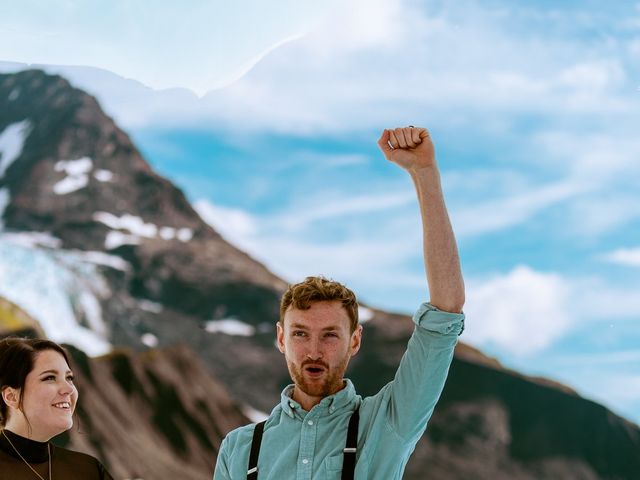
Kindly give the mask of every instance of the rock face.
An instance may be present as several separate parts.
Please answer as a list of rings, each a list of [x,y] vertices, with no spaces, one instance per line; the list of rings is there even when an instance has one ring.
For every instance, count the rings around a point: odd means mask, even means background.
[[[154,173],[128,138],[102,111],[92,96],[71,87],[64,79],[33,70],[0,77],[0,211],[6,231],[49,233],[48,249],[105,255],[101,272],[110,290],[101,300],[102,317],[112,344],[141,350],[183,342],[186,346],[160,353],[154,350],[137,355],[117,353],[92,361],[76,352],[77,365],[83,366],[81,419],[87,424],[88,437],[72,433],[69,440],[77,447],[96,453],[120,476],[152,478],[206,478],[202,473],[210,474],[220,439],[228,430],[248,421],[239,411],[248,406],[268,413],[278,400],[281,388],[291,382],[283,358],[273,345],[279,297],[286,284],[253,259],[226,242],[196,214],[178,188]],[[462,343],[458,345],[447,385],[427,432],[407,466],[406,479],[506,478],[511,479],[640,479],[640,428],[549,380],[527,378],[505,369],[496,361]],[[414,325],[408,317],[371,309],[360,353],[354,358],[348,374],[362,395],[372,395],[392,379]],[[241,321],[247,336],[213,333],[212,320]],[[228,389],[230,397],[199,367],[199,363]]]
[[[115,478],[181,479],[198,480],[212,477],[216,454],[227,431],[249,421],[231,399],[222,385],[211,378],[191,349],[183,345],[162,350],[153,350],[136,354],[120,351],[95,359],[89,359],[76,349],[73,353],[78,388],[81,393],[78,411],[79,428],[73,428],[68,436],[59,440],[70,448],[90,452],[103,459]]]

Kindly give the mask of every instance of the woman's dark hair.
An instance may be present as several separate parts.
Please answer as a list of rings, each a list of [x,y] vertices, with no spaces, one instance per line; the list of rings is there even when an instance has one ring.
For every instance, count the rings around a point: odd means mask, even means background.
[[[9,337],[0,340],[0,393],[7,387],[11,387],[23,391],[27,375],[29,374],[34,367],[36,356],[43,351],[52,350],[60,353],[69,365],[69,360],[66,351],[59,345],[49,340]],[[0,426],[4,427],[6,423],[8,414],[8,406],[4,403],[4,398],[0,395]],[[22,408],[23,399],[23,395],[20,395],[19,407]]]

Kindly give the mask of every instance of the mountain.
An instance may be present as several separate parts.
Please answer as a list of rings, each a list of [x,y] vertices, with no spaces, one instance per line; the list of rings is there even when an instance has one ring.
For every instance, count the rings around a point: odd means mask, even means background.
[[[198,216],[180,190],[152,171],[130,140],[100,108],[94,98],[68,84],[65,79],[34,70],[0,76],[0,212],[5,231],[0,237],[0,266],[25,282],[19,290],[4,279],[0,284],[0,293],[29,310],[18,298],[27,289],[40,294],[42,282],[64,293],[37,309],[36,318],[48,336],[64,340],[69,324],[62,330],[47,312],[54,306],[77,320],[75,339],[91,334],[114,346],[143,350],[182,342],[195,353],[210,375],[226,387],[238,410],[268,412],[278,400],[281,387],[291,382],[282,356],[273,346],[279,298],[286,284],[259,263],[227,242]],[[548,380],[522,376],[461,342],[457,348],[449,379],[428,430],[408,465],[405,478],[627,479],[637,478],[640,471],[640,428],[561,385]],[[410,318],[362,306],[364,342],[348,373],[363,396],[374,393],[392,378],[413,327]],[[162,387],[144,373],[154,362],[152,353],[130,356],[145,367],[132,367],[130,388],[140,383],[145,393],[119,397],[117,406],[143,405],[145,412],[162,392],[179,389],[183,404],[200,397],[197,382],[170,383]],[[115,465],[127,465],[126,447],[109,441],[108,423],[90,420],[97,434],[94,450]],[[176,431],[167,426],[166,435],[158,435],[159,451],[168,448],[179,461],[185,457],[184,443],[170,443]],[[215,439],[218,434],[212,422],[192,413],[189,420]],[[195,456],[207,449],[195,432],[187,444]],[[97,399],[105,394],[96,383],[86,382],[87,397]],[[247,421],[237,416],[228,423],[218,423],[221,432]],[[33,308],[41,303],[42,294],[19,298]],[[91,400],[86,415],[100,415],[100,407]],[[185,370],[174,356],[165,369]]]

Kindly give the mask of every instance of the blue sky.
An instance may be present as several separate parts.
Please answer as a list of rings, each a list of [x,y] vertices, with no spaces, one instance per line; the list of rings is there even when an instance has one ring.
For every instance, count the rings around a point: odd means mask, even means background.
[[[53,67],[96,95],[104,107],[132,136],[152,165],[179,184],[202,213],[221,233],[289,280],[320,272],[347,282],[368,304],[409,313],[426,295],[421,259],[419,217],[410,179],[380,157],[375,142],[382,128],[408,124],[428,126],[434,138],[453,224],[458,236],[466,279],[468,327],[463,340],[479,347],[513,369],[558,379],[640,423],[640,150],[640,2],[538,2],[524,5],[503,1],[464,1],[358,0],[345,4],[327,3],[309,10],[310,3],[276,2],[270,11],[260,11],[259,2],[244,2],[235,7],[215,4],[224,29],[194,20],[194,11],[178,12],[160,3],[153,13],[168,27],[175,18],[175,32],[158,41],[158,29],[136,24],[139,41],[124,49],[108,27],[87,29],[99,16],[79,7],[83,2],[66,2],[73,15],[50,22],[59,28],[81,18],[84,44],[99,45],[92,54],[59,41],[44,45],[35,33],[45,28],[43,18],[15,10],[11,22],[20,16],[25,49],[0,50],[0,61],[96,66],[137,81],[126,82],[103,71]],[[131,12],[115,9],[101,19],[130,18]],[[2,27],[3,44],[20,37]],[[204,31],[181,35],[185,25]],[[156,48],[170,39],[171,50]],[[118,55],[94,54],[108,48]]]

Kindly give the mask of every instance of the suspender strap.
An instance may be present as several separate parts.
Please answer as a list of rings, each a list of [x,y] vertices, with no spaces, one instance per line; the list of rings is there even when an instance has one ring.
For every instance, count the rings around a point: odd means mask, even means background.
[[[258,469],[257,464],[259,456],[260,448],[264,426],[267,421],[264,421],[257,424],[254,430],[251,448],[250,453],[248,469],[247,476],[247,480],[257,480],[258,476]]]
[[[357,407],[350,419],[348,428],[346,445],[343,451],[344,455],[343,466],[341,480],[353,480],[355,471],[357,446],[358,429],[359,421],[359,410]]]
[[[343,451],[344,456],[341,480],[354,480],[356,459],[358,430],[359,422],[359,409],[357,408],[353,413],[349,421],[346,445]],[[257,423],[254,430],[249,459],[247,475],[247,480],[258,480],[258,468],[257,466],[265,421]]]

